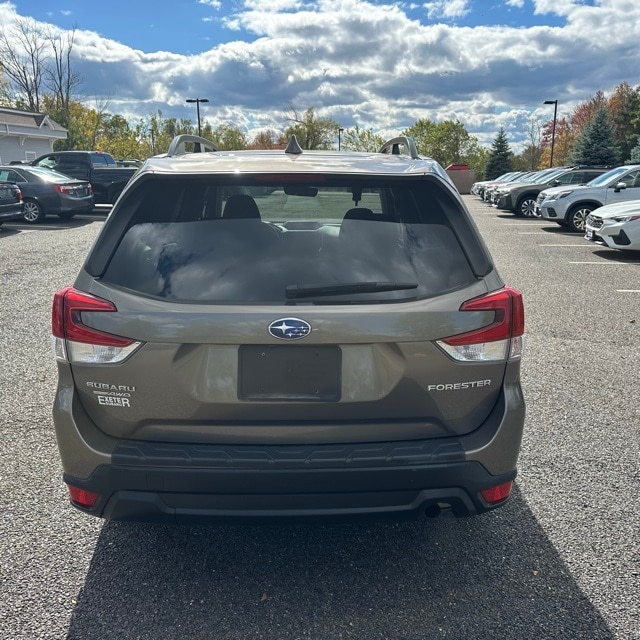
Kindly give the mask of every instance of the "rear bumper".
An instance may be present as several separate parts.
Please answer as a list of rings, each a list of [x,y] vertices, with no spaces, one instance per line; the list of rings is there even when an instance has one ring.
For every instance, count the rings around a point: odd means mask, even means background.
[[[116,440],[97,429],[83,411],[67,378],[71,375],[67,367],[60,368],[61,382],[54,405],[54,422],[67,484],[101,496],[94,506],[81,511],[106,519],[171,523],[276,521],[320,519],[411,518],[437,505],[448,504],[456,515],[472,515],[500,507],[505,501],[487,505],[478,493],[514,479],[525,417],[525,405],[519,380],[519,363],[509,363],[499,399],[484,423],[468,435],[423,440],[316,444],[237,445]]]
[[[93,508],[81,510],[93,515],[115,520],[184,524],[204,522],[236,524],[246,522],[362,519],[367,517],[378,519],[399,519],[416,517],[431,509],[446,505],[458,516],[473,515],[501,506],[505,501],[489,506],[479,495],[479,491],[515,479],[515,471],[493,477],[477,462],[459,462],[446,464],[412,465],[390,467],[295,469],[272,470],[154,468],[113,465],[100,467],[88,481],[65,476],[66,483],[101,494],[101,498]]]

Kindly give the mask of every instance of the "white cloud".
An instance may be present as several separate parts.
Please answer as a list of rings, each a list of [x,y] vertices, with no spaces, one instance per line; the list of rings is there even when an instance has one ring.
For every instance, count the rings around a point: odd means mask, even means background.
[[[597,6],[566,0],[534,0],[537,13],[563,17],[565,25],[512,28],[504,26],[459,27],[452,23],[424,24],[408,17],[400,3],[380,4],[364,0],[245,0],[234,15],[218,15],[229,26],[248,32],[256,39],[215,44],[209,51],[190,56],[162,51],[152,53],[136,50],[89,31],[77,31],[74,52],[78,70],[85,79],[82,89],[88,96],[108,94],[111,111],[139,118],[160,108],[167,116],[193,117],[183,100],[195,93],[211,99],[202,116],[213,124],[225,122],[278,129],[285,127],[284,110],[291,101],[301,108],[314,105],[321,114],[334,117],[347,127],[357,124],[388,132],[399,132],[420,118],[459,120],[483,142],[490,143],[501,125],[514,141],[524,138],[524,124],[532,110],[547,118],[543,100],[558,98],[560,116],[601,89],[609,90],[624,80],[633,86],[640,85],[640,72],[637,68],[637,36],[640,26],[640,3],[633,0],[601,0]],[[17,16],[14,5],[0,2],[0,24],[7,25]],[[448,2],[451,11],[467,11],[471,4]]]
[[[220,9],[222,5],[222,4],[221,0],[197,0],[197,3],[205,5],[210,6],[216,9]]]
[[[447,20],[451,20],[464,17],[470,12],[469,4],[469,0],[433,0],[424,4],[427,14],[430,19],[437,19],[441,18]]]

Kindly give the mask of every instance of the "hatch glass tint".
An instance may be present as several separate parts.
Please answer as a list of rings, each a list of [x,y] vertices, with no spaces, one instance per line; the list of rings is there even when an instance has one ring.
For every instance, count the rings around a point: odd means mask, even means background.
[[[129,198],[140,204],[121,213],[130,217],[116,243],[102,281],[143,294],[172,301],[217,304],[358,304],[407,301],[428,297],[468,285],[476,280],[453,224],[447,217],[443,203],[447,197],[437,186],[424,180],[357,179],[295,176],[288,179],[262,176],[240,184],[229,179],[146,181]],[[455,224],[468,224],[459,218]]]

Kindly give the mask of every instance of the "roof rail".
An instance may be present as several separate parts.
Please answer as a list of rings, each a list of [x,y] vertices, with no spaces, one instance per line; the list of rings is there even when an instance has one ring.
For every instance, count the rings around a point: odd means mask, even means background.
[[[185,145],[187,143],[194,143],[194,152],[197,153],[207,151],[217,152],[218,150],[214,143],[201,137],[189,134],[182,134],[174,137],[170,145],[167,155],[169,157],[186,154]]]
[[[404,136],[400,136],[386,141],[378,152],[383,153],[397,155],[407,155],[414,159],[420,159],[415,143],[412,137]],[[404,150],[400,151],[401,145]]]

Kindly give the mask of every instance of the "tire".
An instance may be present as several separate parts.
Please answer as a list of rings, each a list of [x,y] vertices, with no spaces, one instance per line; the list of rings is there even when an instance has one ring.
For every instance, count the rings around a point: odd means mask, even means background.
[[[578,233],[584,233],[585,229],[586,218],[596,207],[592,205],[585,204],[583,205],[577,205],[569,211],[567,219],[567,225],[569,230]]]
[[[60,219],[65,220],[73,218],[76,214],[76,212],[72,211],[65,211],[57,214]]]
[[[536,198],[532,196],[524,196],[518,203],[516,207],[515,215],[518,217],[536,217],[535,208],[536,202]]]
[[[35,224],[43,222],[45,218],[45,214],[41,206],[37,201],[30,199],[25,199],[24,201],[23,218],[26,223],[31,224]]]

